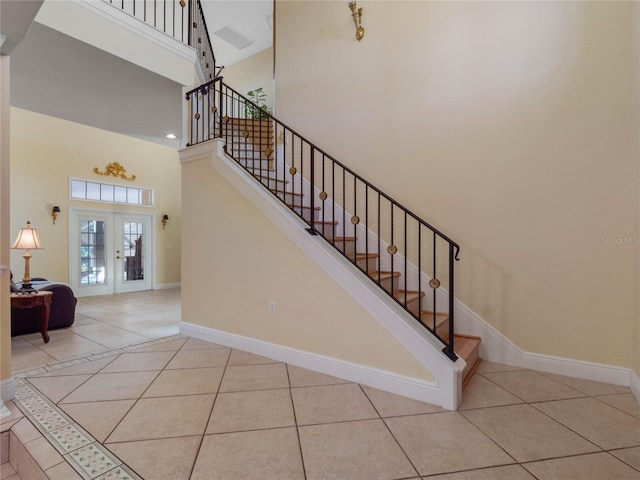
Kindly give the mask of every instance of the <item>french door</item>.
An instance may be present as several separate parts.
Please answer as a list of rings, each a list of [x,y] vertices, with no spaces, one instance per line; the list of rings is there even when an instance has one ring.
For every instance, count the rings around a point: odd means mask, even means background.
[[[152,215],[146,214],[111,212],[70,209],[70,283],[77,297],[148,290],[152,289],[152,228]]]

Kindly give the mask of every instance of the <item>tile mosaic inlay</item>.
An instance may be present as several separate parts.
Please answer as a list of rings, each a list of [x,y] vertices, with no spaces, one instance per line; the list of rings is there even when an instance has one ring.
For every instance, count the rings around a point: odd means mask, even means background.
[[[110,454],[101,446],[95,443],[93,443],[68,454],[64,456],[85,480],[92,480],[101,475],[113,469],[122,463]]]
[[[46,434],[46,437],[60,453],[65,454],[87,445],[94,441],[88,434],[84,433],[75,425],[68,424],[58,429],[52,431]]]

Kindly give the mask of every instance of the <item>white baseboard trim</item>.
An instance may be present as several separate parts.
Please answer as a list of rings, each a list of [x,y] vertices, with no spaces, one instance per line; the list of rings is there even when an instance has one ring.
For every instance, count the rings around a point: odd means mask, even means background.
[[[176,282],[172,283],[157,284],[154,286],[154,290],[159,290],[177,288],[181,287],[181,282]]]
[[[396,373],[357,364],[343,360],[291,348],[252,338],[189,323],[181,322],[180,327],[181,334],[259,355],[310,370],[344,379],[417,400],[437,405],[442,405],[442,393],[436,383],[405,376]]]
[[[631,379],[631,383],[630,387],[633,394],[638,402],[639,404],[640,402],[640,378],[636,372],[632,370],[630,375]]]
[[[5,402],[15,399],[15,389],[13,377],[5,380],[0,381],[0,399]]]

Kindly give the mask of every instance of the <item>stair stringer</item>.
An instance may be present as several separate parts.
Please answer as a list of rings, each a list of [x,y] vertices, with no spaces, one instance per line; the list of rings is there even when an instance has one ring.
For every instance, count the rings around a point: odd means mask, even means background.
[[[216,139],[180,151],[181,163],[210,157],[214,169],[253,204],[293,242],[346,291],[422,365],[434,375],[433,382],[412,378],[386,371],[382,374],[376,369],[305,352],[275,345],[265,346],[267,342],[244,338],[243,349],[264,355],[267,348],[272,357],[302,367],[343,378],[407,397],[441,406],[450,410],[456,410],[461,400],[462,384],[462,373],[466,364],[462,358],[453,363],[442,351],[444,345],[420,325],[400,306],[359,272],[330,245],[320,237],[311,235],[306,231],[307,225],[261,185],[230,157],[224,153],[224,140]],[[189,324],[181,324],[181,331],[187,333],[202,330]],[[222,334],[216,337],[219,342],[232,341],[231,336]]]

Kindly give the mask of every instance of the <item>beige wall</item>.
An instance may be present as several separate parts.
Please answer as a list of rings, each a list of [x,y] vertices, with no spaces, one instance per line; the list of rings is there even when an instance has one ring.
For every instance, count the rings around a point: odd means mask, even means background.
[[[11,153],[11,239],[28,219],[37,230],[46,249],[32,252],[31,276],[69,282],[69,207],[148,213],[155,214],[156,250],[156,261],[154,265],[154,281],[156,285],[180,283],[180,232],[181,224],[180,167],[177,151],[171,148],[102,130],[19,109],[12,108]],[[156,204],[151,208],[69,200],[69,177],[113,184],[132,185],[154,189]],[[106,165],[116,161],[125,166],[128,175],[136,174],[136,182],[128,182],[112,176],[101,176],[93,172],[94,166],[104,170]],[[21,251],[11,251],[11,266],[15,277],[20,280],[25,272]],[[54,226],[50,214],[53,205],[58,205],[62,211]],[[170,218],[167,228],[163,231],[160,221],[164,213]]]
[[[183,193],[183,235],[189,242],[183,253],[182,321],[323,355],[426,380],[433,380],[433,376],[348,294],[251,203],[213,169],[210,158],[184,163],[182,171]],[[276,301],[276,316],[267,314],[270,301]]]
[[[269,107],[273,109],[274,101],[273,58],[273,48],[268,48],[236,64],[227,67],[223,70],[222,75],[225,83],[236,90],[241,94],[246,96],[248,91],[262,87],[265,94],[267,95],[266,102]]]
[[[362,1],[365,36],[361,42],[355,41],[353,23],[345,2],[279,2],[277,6],[276,106],[278,117],[457,240],[463,247],[456,277],[458,298],[525,351],[628,367],[639,364],[634,352],[637,341],[638,247],[623,240],[638,235],[637,119],[633,116],[637,87],[632,78],[639,59],[633,49],[632,2],[416,2]]]

